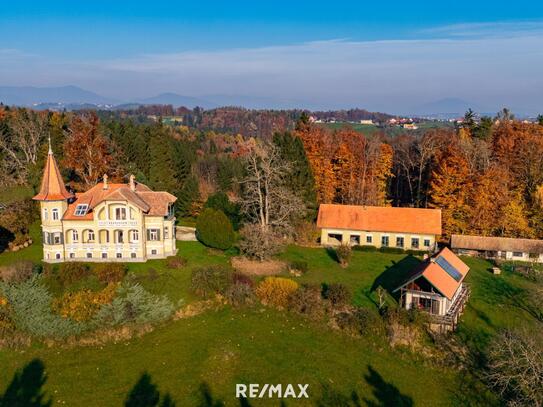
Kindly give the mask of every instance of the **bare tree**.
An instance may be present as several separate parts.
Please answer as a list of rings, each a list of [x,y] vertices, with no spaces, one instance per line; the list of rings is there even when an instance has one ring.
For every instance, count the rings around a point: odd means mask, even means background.
[[[29,172],[29,166],[36,164],[40,152],[40,148],[48,133],[48,118],[46,114],[34,112],[29,110],[21,109],[15,111],[9,116],[7,129],[0,129],[0,150],[4,156],[2,163],[6,171],[20,183],[25,181]]]
[[[273,144],[255,145],[246,158],[246,177],[241,181],[242,189],[242,196],[241,205],[242,211],[250,223],[259,225],[262,229],[277,228],[287,231],[291,231],[293,221],[304,216],[306,209],[304,202],[298,194],[289,187],[288,175],[292,164],[287,162],[282,159],[278,150]]]
[[[493,343],[488,356],[489,362],[489,370],[486,377],[491,386],[498,391],[501,396],[507,399],[510,406],[528,406],[539,407],[543,406],[543,337],[533,332],[523,332],[517,333],[505,330]]]

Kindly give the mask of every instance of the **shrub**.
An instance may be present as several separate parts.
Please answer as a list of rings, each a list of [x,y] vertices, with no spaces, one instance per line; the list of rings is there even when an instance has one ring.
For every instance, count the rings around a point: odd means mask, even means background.
[[[340,263],[341,267],[347,267],[349,263],[352,256],[352,251],[350,246],[348,245],[344,245],[342,244],[335,249],[336,256],[339,263]]]
[[[67,262],[60,265],[58,272],[56,275],[57,280],[59,281],[61,285],[65,287],[74,283],[80,280],[89,276],[90,272],[89,268],[86,264],[82,263],[74,262]]]
[[[139,324],[160,322],[170,317],[174,311],[174,306],[170,300],[165,296],[160,296],[154,295],[146,291],[141,285],[137,284],[124,283],[117,288],[116,296],[110,304],[106,304],[101,307],[94,319],[95,326],[116,326],[128,323],[135,323]]]
[[[184,257],[172,256],[174,257],[169,257],[166,264],[169,269],[180,269],[186,266],[188,262],[187,259],[183,258]]]
[[[256,289],[256,294],[263,304],[273,306],[280,308],[285,308],[288,304],[290,296],[298,289],[298,284],[294,281],[290,279],[277,277],[268,277],[261,282],[260,282]]]
[[[0,281],[8,283],[17,283],[25,281],[29,279],[33,275],[34,269],[34,264],[30,261],[20,260],[9,266],[4,266],[0,268]]]
[[[202,297],[207,298],[215,294],[223,294],[228,287],[232,282],[232,270],[226,266],[218,265],[213,265],[211,266],[203,267],[196,269],[192,272],[191,285],[194,292]]]
[[[379,334],[383,333],[383,323],[380,317],[376,314],[365,308],[357,308],[354,310],[341,312],[335,315],[334,319],[339,328],[352,335]]]
[[[316,285],[304,285],[291,294],[289,300],[289,309],[306,316],[315,319],[321,318],[324,314],[324,305],[322,299],[320,286]]]
[[[247,284],[236,282],[228,287],[225,292],[225,297],[229,303],[236,307],[251,304],[254,300],[254,292],[251,286]]]
[[[233,228],[231,222],[222,211],[210,208],[206,208],[198,217],[196,227],[196,235],[199,241],[205,245],[214,248],[224,250],[228,249],[233,245],[235,237]]]
[[[309,266],[308,268],[308,263],[304,261],[293,261],[288,264],[288,266],[289,270],[297,272],[304,274],[308,272]]]
[[[282,246],[281,238],[277,232],[270,227],[264,228],[255,224],[250,224],[243,227],[241,231],[242,240],[239,243],[239,247],[242,254],[251,259],[262,261],[268,259],[281,250]]]
[[[377,251],[377,247],[376,247],[372,245],[357,245],[353,247],[354,252],[355,251],[368,252],[373,252]]]
[[[82,290],[84,291],[70,292],[66,293],[61,297],[53,300],[52,305],[52,309],[64,318],[69,318],[79,322],[86,321],[92,318],[102,305],[111,303],[115,295],[117,287],[116,283],[110,283],[107,287],[100,291]]]
[[[20,330],[39,337],[64,337],[81,333],[85,326],[72,320],[66,319],[52,312],[51,305],[52,297],[48,291],[40,282],[39,277],[35,276],[28,280],[17,284],[10,284],[0,283],[0,293],[8,300],[11,311],[10,314],[15,326]]]
[[[254,287],[254,282],[252,278],[249,276],[245,274],[238,272],[234,272],[232,276],[232,283],[235,284],[241,284],[246,285],[250,287]]]
[[[384,246],[380,248],[379,251],[383,253],[396,254],[401,254],[405,253],[404,249],[395,247],[386,247]]]
[[[304,245],[312,245],[316,244],[320,236],[320,230],[314,222],[302,222],[296,226],[295,231],[295,238],[297,243]]]
[[[405,253],[414,256],[422,256],[428,253],[428,252],[423,250],[419,250],[409,249],[410,250],[406,250]]]
[[[224,192],[218,192],[214,194],[209,196],[204,206],[206,208],[211,208],[216,210],[221,211],[228,217],[234,229],[234,230],[238,230],[241,217],[240,212],[240,204],[232,203]]]
[[[38,219],[39,214],[37,210],[37,207],[33,201],[28,199],[12,202],[0,212],[0,230],[2,231],[0,239],[0,248],[4,249],[7,245],[7,244],[17,238],[16,244],[26,241],[29,231],[30,225]]]
[[[349,304],[351,300],[351,295],[350,291],[344,284],[338,283],[334,283],[325,286],[323,292],[324,298],[328,299],[333,307],[342,307]]]
[[[119,263],[100,263],[94,267],[93,271],[101,283],[113,283],[122,281],[127,271],[127,267],[123,264]]]

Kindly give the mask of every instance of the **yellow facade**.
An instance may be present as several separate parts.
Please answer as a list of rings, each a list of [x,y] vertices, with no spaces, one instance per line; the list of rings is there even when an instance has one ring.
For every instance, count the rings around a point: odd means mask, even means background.
[[[422,234],[400,233],[389,232],[369,231],[351,230],[343,229],[321,228],[321,244],[329,246],[344,244],[365,246],[363,245],[374,246],[379,248],[383,246],[401,248],[407,250],[433,250],[436,243],[436,236],[429,234]]]
[[[164,258],[176,254],[175,225],[175,219],[172,209],[167,216],[148,216],[139,208],[127,201],[104,201],[100,203],[93,209],[95,219],[89,220],[83,219],[79,220],[63,219],[68,206],[66,200],[58,201],[40,201],[43,238],[44,262],[80,261],[109,262],[115,261],[130,262],[142,262],[152,258]],[[123,216],[119,218],[117,209],[121,209]]]

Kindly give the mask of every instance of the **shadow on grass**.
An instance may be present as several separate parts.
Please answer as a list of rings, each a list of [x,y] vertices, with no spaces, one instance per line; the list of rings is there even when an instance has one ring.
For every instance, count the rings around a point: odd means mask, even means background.
[[[124,405],[127,407],[175,407],[175,403],[167,392],[163,397],[159,392],[157,386],[153,383],[149,374],[145,372],[141,376],[128,395]]]
[[[332,406],[345,407],[361,407],[365,405],[369,407],[410,407],[414,405],[411,397],[402,394],[396,386],[391,383],[385,381],[383,377],[370,365],[368,365],[368,373],[364,375],[365,381],[371,388],[374,401],[366,398],[361,399],[358,393],[354,390],[347,394],[344,394],[332,388],[328,385],[323,385],[322,388],[321,398],[316,403],[316,407],[328,407]]]
[[[51,400],[46,400],[45,395],[42,388],[47,379],[43,362],[39,359],[35,359],[30,362],[20,371],[16,372],[11,382],[2,396],[0,396],[0,406],[41,407],[48,407],[52,404]]]
[[[338,257],[336,249],[332,247],[327,247],[326,250],[327,255],[335,262],[338,263],[340,262]]]
[[[371,292],[375,291],[378,287],[382,287],[397,300],[399,297],[399,293],[393,293],[394,290],[404,282],[410,275],[416,266],[420,264],[421,260],[412,255],[408,255],[397,262],[392,260],[392,265],[387,267],[384,272],[379,275],[374,281],[371,288]]]

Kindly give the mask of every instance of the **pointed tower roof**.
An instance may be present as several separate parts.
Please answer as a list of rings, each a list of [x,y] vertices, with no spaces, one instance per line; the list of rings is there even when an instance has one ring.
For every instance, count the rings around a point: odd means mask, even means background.
[[[52,151],[50,141],[49,142],[49,150],[39,193],[32,198],[35,200],[46,201],[65,200],[73,197],[73,195],[66,190],[64,183]]]

